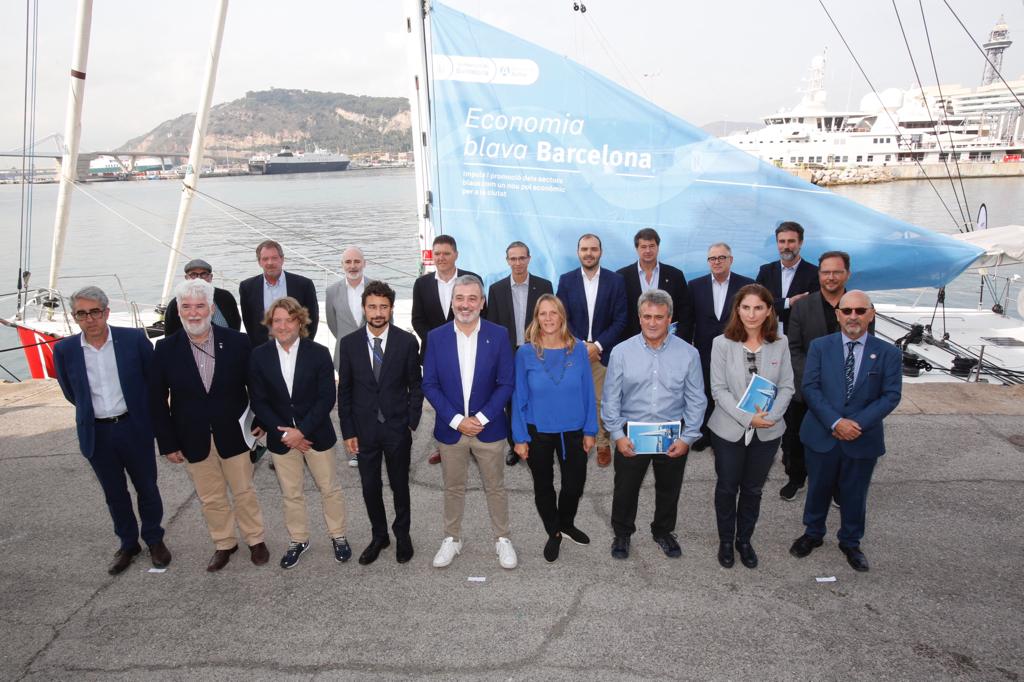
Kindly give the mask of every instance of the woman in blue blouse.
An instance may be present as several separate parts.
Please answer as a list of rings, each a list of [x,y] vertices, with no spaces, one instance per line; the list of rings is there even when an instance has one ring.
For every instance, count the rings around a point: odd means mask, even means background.
[[[536,505],[549,537],[542,552],[549,563],[557,560],[563,533],[578,544],[589,544],[590,538],[573,524],[585,484],[588,454],[594,445],[597,431],[596,401],[590,366],[585,345],[573,337],[567,327],[565,310],[560,300],[551,293],[540,296],[535,307],[533,320],[526,330],[526,342],[517,351],[515,361],[515,388],[512,401],[512,430],[516,454],[527,462],[534,480]],[[553,465],[556,458],[559,464],[562,486],[556,500],[553,479]]]

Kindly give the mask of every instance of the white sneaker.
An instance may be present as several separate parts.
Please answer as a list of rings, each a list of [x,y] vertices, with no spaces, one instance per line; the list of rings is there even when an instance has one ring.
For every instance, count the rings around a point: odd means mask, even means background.
[[[456,541],[453,537],[449,536],[444,539],[440,548],[433,559],[433,567],[440,568],[446,567],[451,564],[455,556],[461,553],[462,545],[462,541]]]
[[[348,461],[348,466],[353,467],[358,467],[358,460],[356,455],[351,455]]]
[[[495,545],[497,554],[499,559],[499,563],[502,568],[509,569],[513,569],[517,567],[517,556],[510,540],[504,537],[500,537]]]

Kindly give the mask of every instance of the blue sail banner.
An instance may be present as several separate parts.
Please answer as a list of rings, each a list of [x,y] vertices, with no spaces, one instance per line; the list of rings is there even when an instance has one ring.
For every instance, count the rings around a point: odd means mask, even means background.
[[[839,249],[852,254],[852,288],[889,289],[943,285],[958,275],[982,252],[976,247],[892,218],[803,181],[708,134],[577,63],[434,2],[430,18],[435,230],[457,238],[461,264],[491,281],[508,273],[504,250],[509,242],[520,239],[532,249],[531,271],[556,281],[559,274],[579,266],[575,251],[578,237],[590,231],[602,237],[604,267],[617,268],[636,260],[632,236],[643,227],[654,227],[662,237],[660,260],[681,268],[690,277],[707,274],[706,253],[709,244],[726,241],[733,249],[735,271],[753,276],[760,264],[778,258],[773,231],[782,220],[798,221],[806,230],[803,255],[814,262],[823,251]]]

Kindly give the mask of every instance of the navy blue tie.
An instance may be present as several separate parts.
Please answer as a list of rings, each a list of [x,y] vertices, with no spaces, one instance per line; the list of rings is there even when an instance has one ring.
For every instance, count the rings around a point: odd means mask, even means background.
[[[382,341],[380,337],[373,338],[372,363],[372,370],[375,380],[379,382],[384,353],[382,346]],[[379,408],[377,417],[378,423],[384,423],[385,419],[382,412]]]
[[[854,392],[855,379],[855,361],[854,348],[858,345],[859,341],[851,341],[846,344],[848,348],[848,352],[845,361],[846,398],[848,402]]]

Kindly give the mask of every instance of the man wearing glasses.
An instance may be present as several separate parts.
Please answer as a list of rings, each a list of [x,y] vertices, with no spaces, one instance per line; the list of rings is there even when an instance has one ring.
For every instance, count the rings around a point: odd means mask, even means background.
[[[233,329],[237,331],[241,329],[241,319],[237,302],[230,291],[215,287],[212,324]],[[203,259],[193,259],[186,264],[184,270],[186,280],[194,280],[199,279],[212,284],[213,278],[212,266]],[[167,337],[183,328],[181,321],[176,298],[172,298],[167,307],[164,317],[164,334]]]
[[[70,299],[72,314],[82,331],[59,341],[53,349],[58,382],[67,400],[76,406],[77,433],[81,451],[92,467],[101,485],[120,545],[108,570],[109,575],[121,574],[141,551],[140,538],[148,545],[153,566],[162,569],[171,562],[171,554],[163,542],[164,530],[161,525],[163,508],[157,481],[157,471],[148,401],[148,385],[153,347],[142,330],[109,326],[107,322],[110,313],[108,296],[98,287],[88,286],[75,292]],[[138,503],[138,519],[135,514],[125,475],[135,487]]]
[[[710,362],[713,339],[722,333],[729,316],[731,308],[730,304],[737,291],[746,285],[754,283],[752,279],[731,271],[733,260],[730,246],[722,241],[709,246],[707,258],[710,273],[692,280],[688,285],[689,305],[695,320],[691,334],[685,338],[698,350],[701,361],[705,393],[708,401],[701,429],[701,436],[690,449],[701,451],[708,447],[710,437],[707,425],[714,407],[710,391]]]
[[[836,312],[841,331],[813,340],[810,345],[803,371],[802,394],[808,409],[800,430],[800,437],[806,448],[808,488],[803,517],[805,532],[791,545],[790,554],[801,559],[822,545],[832,492],[838,486],[842,505],[840,511],[841,524],[837,534],[839,547],[854,571],[869,571],[869,564],[860,546],[865,526],[867,493],[876,460],[885,453],[883,420],[901,402],[902,354],[898,348],[869,334],[868,327],[874,318],[874,308],[868,296],[862,291],[853,290],[843,294]]]
[[[513,241],[506,249],[506,260],[510,268],[510,275],[492,284],[487,295],[488,306],[486,312],[486,319],[506,328],[514,352],[524,343],[526,327],[533,318],[533,314],[537,301],[542,294],[553,294],[553,285],[549,280],[529,273],[530,254],[529,247],[521,241]],[[510,433],[509,438],[509,449],[506,455],[506,465],[513,466],[520,460],[514,452]],[[506,414],[510,413],[510,407],[506,407]]]

